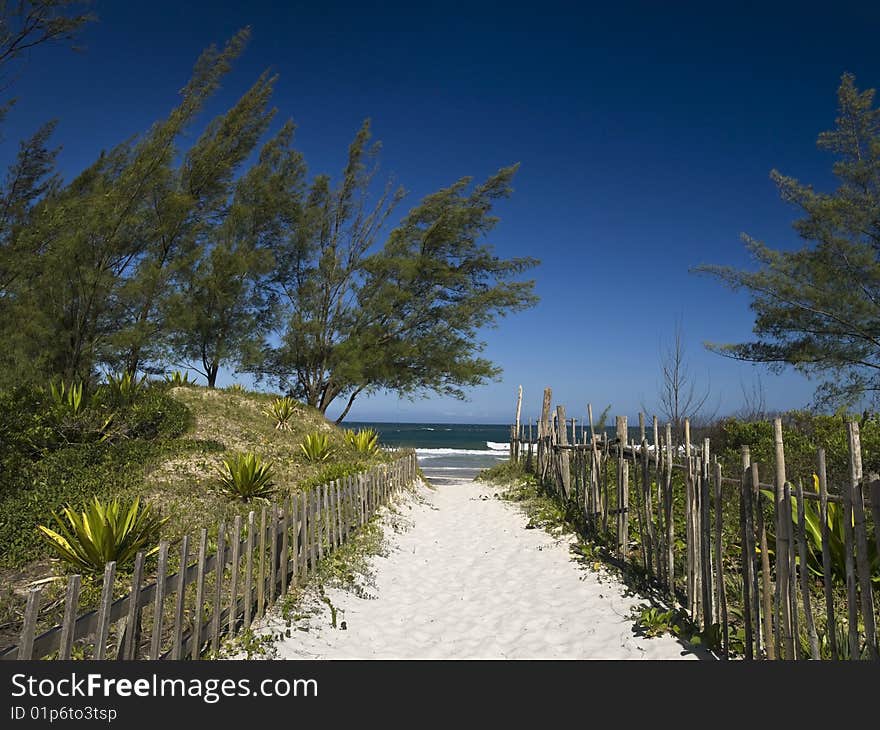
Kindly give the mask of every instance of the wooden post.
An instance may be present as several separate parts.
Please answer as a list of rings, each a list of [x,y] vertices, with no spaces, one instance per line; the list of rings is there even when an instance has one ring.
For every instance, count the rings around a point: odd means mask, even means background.
[[[834,604],[830,547],[830,531],[828,523],[828,502],[827,479],[825,456],[825,450],[820,448],[817,452],[817,473],[819,485],[823,572],[823,577],[826,611],[826,635],[829,641],[832,660],[838,660],[836,621]]]
[[[801,650],[797,601],[797,570],[796,557],[797,547],[795,537],[795,528],[794,517],[797,508],[793,508],[791,483],[786,481],[784,488],[784,494],[787,511],[790,517],[788,546],[789,550],[788,558],[789,562],[789,597],[791,620],[791,629],[793,644],[792,660],[800,660]]]
[[[172,659],[177,660],[181,658],[181,653],[186,592],[186,579],[187,567],[189,556],[189,538],[186,534],[182,539],[181,548],[181,556],[176,589],[175,606],[175,614],[174,633],[172,647]]]
[[[768,541],[764,516],[764,498],[759,489],[756,485],[760,485],[758,464],[752,462],[750,466],[753,484],[757,494],[757,507],[758,531],[760,538],[762,585],[762,598],[764,649],[768,660],[775,660],[777,656],[774,635],[774,628],[775,624],[773,606],[773,591],[771,579]]]
[[[516,443],[513,456],[514,460],[518,462],[520,458],[520,444],[519,446],[520,429],[521,411],[523,390],[522,385],[518,385],[518,390],[516,411],[515,424]]]
[[[851,504],[853,515],[853,526],[855,541],[856,564],[861,602],[862,618],[865,627],[866,645],[869,660],[879,660],[874,613],[872,579],[869,558],[862,483],[863,476],[859,426],[858,421],[851,421],[848,427],[852,478],[850,484]],[[875,531],[879,527],[875,524]]]
[[[281,591],[280,595],[286,595],[288,587],[289,544],[289,531],[290,527],[289,504],[289,500],[285,497],[281,503],[282,521],[282,528],[281,547],[279,563],[281,586]]]
[[[538,448],[538,460],[539,482],[542,486],[546,478],[546,474],[549,466],[549,456],[548,452],[550,433],[550,425],[552,394],[552,389],[548,387],[544,389],[541,418],[538,436],[539,441]]]
[[[36,587],[29,590],[24,614],[24,618],[20,635],[17,658],[21,660],[30,660],[34,658],[33,653],[36,624],[40,606],[42,587]]]
[[[642,476],[642,498],[645,512],[647,544],[646,549],[646,568],[649,573],[654,573],[654,557],[656,545],[652,499],[651,483],[649,473],[649,460],[647,440],[642,437],[641,446]],[[644,422],[642,417],[642,427]]]
[[[211,649],[215,654],[219,649],[219,643],[221,631],[221,604],[223,585],[225,570],[225,537],[226,527],[225,522],[221,522],[218,532],[217,543],[217,549],[214,572],[215,576],[215,581],[213,601],[213,612],[211,624]]]
[[[191,656],[193,660],[199,660],[201,653],[201,634],[204,612],[204,599],[207,551],[207,529],[202,528],[200,535],[197,569],[195,606],[192,637]]]
[[[309,534],[308,538],[309,546],[309,569],[313,574],[316,569],[317,561],[317,548],[316,544],[318,537],[317,526],[316,522],[318,501],[318,487],[309,491]],[[363,514],[363,524],[366,520],[366,508],[364,501]],[[365,491],[366,483],[366,477],[362,477],[362,487]]]
[[[238,588],[240,564],[241,522],[241,514],[234,516],[231,561],[231,574],[228,619],[228,634],[230,637],[235,635],[237,619]]]
[[[247,521],[247,534],[245,552],[245,576],[244,597],[245,595],[243,625],[245,630],[251,626],[253,605],[253,558],[254,542],[255,520],[255,513],[252,509],[248,514]]]
[[[745,652],[745,659],[749,660],[754,658],[753,646],[754,642],[753,637],[752,602],[751,598],[752,580],[751,572],[752,560],[749,543],[748,534],[750,524],[749,513],[753,473],[749,468],[749,455],[748,448],[744,446],[741,452],[742,470],[742,475],[740,497],[741,567],[743,618],[744,622],[745,636],[744,648]]]
[[[96,635],[95,654],[94,659],[101,660],[106,659],[106,647],[108,636],[110,620],[110,609],[113,599],[113,590],[116,572],[116,561],[106,563],[101,596],[98,612]]]
[[[628,514],[629,498],[628,470],[624,455],[624,449],[627,439],[627,416],[617,416],[616,421],[616,429],[618,442],[617,449],[617,463],[618,485],[617,497],[618,527],[618,556],[625,558],[627,553],[628,547],[629,518]]]
[[[665,532],[663,520],[664,509],[663,492],[663,483],[661,467],[662,461],[662,456],[660,444],[658,417],[654,415],[652,420],[654,455],[654,480],[656,484],[656,518],[655,541],[657,575],[662,584],[666,581],[666,564],[663,558],[665,546]],[[651,500],[653,504],[654,497],[652,489]]]
[[[74,630],[78,610],[81,581],[81,575],[72,575],[69,579],[65,599],[65,607],[59,647],[59,659],[66,660],[71,658]],[[143,564],[143,553],[139,551],[141,569]],[[18,659],[30,658],[22,655],[20,646]]]
[[[713,623],[714,612],[712,602],[713,597],[712,584],[711,528],[710,515],[710,482],[712,474],[709,461],[709,439],[705,438],[703,444],[703,451],[701,459],[702,469],[701,477],[700,508],[700,516],[701,534],[700,538],[701,556],[700,560],[701,566],[702,610],[703,624],[706,629]],[[754,532],[750,530],[750,538],[753,539]],[[750,559],[755,555],[752,548]]]
[[[265,578],[266,574],[265,569],[265,563],[267,512],[267,506],[261,507],[260,524],[260,531],[258,541],[258,564],[257,587],[257,617],[261,617],[264,613],[265,607]]]
[[[126,622],[125,641],[122,658],[129,660],[137,659],[140,629],[141,587],[143,579],[143,574],[145,555],[143,551],[139,551],[136,555],[132,578]],[[70,648],[68,645],[66,657],[60,650],[59,659],[70,659]],[[65,612],[65,622],[67,617]]]
[[[848,639],[851,660],[859,659],[859,651],[858,618],[859,612],[857,582],[853,553],[855,540],[853,524],[852,484],[860,479],[859,465],[853,457],[852,436],[851,430],[848,426],[848,434],[850,450],[850,482],[842,491],[843,500],[844,544],[845,566],[848,618]]]
[[[161,541],[158,556],[158,565],[154,605],[153,626],[151,640],[150,660],[158,660],[160,652],[162,635],[166,577],[169,545],[168,541]]]
[[[798,528],[796,534],[800,565],[800,583],[806,626],[810,647],[811,658],[818,661],[820,657],[818,637],[812,613],[809,582],[809,570],[807,566],[807,552],[805,526],[805,514],[804,495],[802,485],[799,480],[796,489],[796,494],[798,521]]]
[[[336,547],[341,546],[345,540],[344,531],[344,490],[345,480],[338,480],[335,484],[334,497],[336,525]],[[395,480],[395,489],[399,489],[401,485],[402,476]]]
[[[565,500],[569,500],[571,488],[570,480],[571,476],[570,469],[570,456],[568,451],[564,448],[559,450],[558,461],[558,466],[562,489],[562,495]],[[559,445],[563,447],[568,445],[567,428],[567,423],[564,405],[558,405],[556,411],[559,426],[558,441]]]
[[[671,423],[666,423],[666,449],[667,453],[664,492],[667,562],[666,576],[669,593],[674,596],[675,583],[674,556],[674,532],[673,509],[672,478],[673,451],[672,430]]]
[[[775,463],[775,503],[776,525],[776,567],[777,571],[776,592],[779,615],[779,630],[781,634],[782,659],[794,659],[794,645],[792,633],[792,622],[790,596],[790,569],[789,562],[792,516],[790,508],[785,499],[785,489],[786,479],[784,449],[781,418],[775,418],[774,423]]]
[[[299,583],[299,565],[300,527],[299,494],[294,494],[289,497],[292,528],[291,535],[292,542],[291,547],[292,558],[291,563],[291,583],[295,588]],[[343,483],[347,484],[347,480]]]
[[[275,602],[278,578],[277,570],[278,560],[278,510],[277,503],[273,501],[270,505],[269,532],[269,572],[268,605],[271,607]]]
[[[714,514],[715,520],[715,543],[716,601],[718,620],[720,624],[722,633],[722,655],[725,660],[729,655],[729,620],[727,604],[726,588],[724,579],[722,534],[723,530],[722,470],[716,455],[714,462],[714,492],[715,510]]]

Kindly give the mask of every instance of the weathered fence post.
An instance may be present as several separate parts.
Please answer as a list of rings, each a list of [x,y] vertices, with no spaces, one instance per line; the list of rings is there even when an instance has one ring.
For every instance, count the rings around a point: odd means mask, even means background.
[[[562,495],[566,501],[569,499],[571,488],[570,480],[571,476],[570,467],[570,455],[566,447],[568,443],[566,414],[564,406],[558,405],[556,411],[558,427],[558,440],[559,452],[557,462]]]
[[[666,574],[667,584],[670,595],[674,596],[675,589],[674,544],[673,500],[672,487],[673,444],[671,423],[667,423],[665,428],[666,434],[666,451],[667,457],[666,464],[664,490],[666,538],[667,564]]]
[[[878,652],[874,613],[872,580],[869,559],[862,482],[863,475],[859,428],[858,422],[852,420],[848,425],[851,470],[850,490],[850,503],[853,519],[853,528],[855,540],[856,565],[861,603],[862,620],[865,628],[866,646],[869,660],[878,660]],[[879,528],[875,524],[875,530]]]
[[[789,549],[792,518],[790,507],[785,498],[786,477],[782,423],[780,418],[775,418],[774,422],[775,468],[776,559],[777,578],[776,583],[776,601],[779,618],[777,634],[777,644],[782,646],[781,656],[785,659],[794,659],[790,594],[790,574]]]
[[[627,440],[627,416],[617,416],[616,421],[617,445],[617,522],[618,535],[617,539],[618,555],[625,558],[627,553],[629,524],[628,511],[629,496],[628,491],[628,467],[624,455],[624,450]]]
[[[753,584],[752,571],[753,561],[752,556],[754,552],[750,545],[749,534],[751,523],[751,501],[753,472],[750,468],[750,456],[748,447],[743,445],[741,453],[742,472],[741,470],[740,511],[741,571],[743,615],[745,633],[744,650],[746,660],[754,659],[754,644],[751,593]]]

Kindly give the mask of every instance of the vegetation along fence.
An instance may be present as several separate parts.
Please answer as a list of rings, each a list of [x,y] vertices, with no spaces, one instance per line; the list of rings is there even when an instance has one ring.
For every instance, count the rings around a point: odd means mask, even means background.
[[[551,391],[547,388],[533,438],[532,424],[511,426],[510,459],[523,465],[584,529],[585,535],[641,574],[687,616],[705,641],[723,657],[738,656],[748,659],[878,659],[877,612],[880,583],[880,476],[863,474],[859,422],[847,422],[848,476],[840,485],[828,485],[825,449],[818,449],[807,487],[787,475],[782,420],[773,422],[772,463],[760,464],[753,460],[749,446],[742,446],[734,473],[725,477],[719,458],[711,453],[709,438],[693,444],[687,420],[678,444],[669,424],[661,432],[656,416],[647,430],[644,415],[639,415],[638,440],[631,439],[626,417],[617,417],[614,436],[594,427],[591,409],[578,437],[575,421],[568,421],[562,405],[551,414]]]
[[[224,636],[234,636],[260,618],[290,586],[302,585],[324,557],[341,545],[398,491],[414,481],[418,463],[412,451],[389,464],[292,495],[248,514],[245,525],[238,514],[230,528],[224,523],[219,526],[216,551],[208,555],[208,531],[202,528],[196,553],[188,536],[179,543],[180,569],[175,574],[168,574],[169,542],[159,544],[157,580],[144,586],[144,552],[137,554],[129,593],[114,600],[115,562],[106,565],[98,608],[77,616],[82,576],[71,575],[66,591],[63,623],[35,636],[35,627],[41,601],[40,587],[29,592],[20,642],[0,654],[0,659],[72,658],[75,645],[81,656],[97,659],[111,658],[109,649],[114,646],[116,659],[198,659],[210,651],[216,653]],[[111,627],[116,627],[116,642],[110,643]]]

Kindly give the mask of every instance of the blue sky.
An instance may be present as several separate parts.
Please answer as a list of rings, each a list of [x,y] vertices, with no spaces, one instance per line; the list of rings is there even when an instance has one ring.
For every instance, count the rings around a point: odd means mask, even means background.
[[[43,48],[24,65],[11,90],[20,100],[4,127],[3,159],[9,159],[18,141],[46,119],[59,118],[60,170],[69,178],[106,148],[146,128],[172,106],[199,52],[211,42],[221,43],[241,26],[252,26],[253,41],[205,115],[222,112],[268,66],[280,75],[275,98],[279,123],[291,116],[298,125],[297,139],[312,172],[340,171],[347,145],[365,116],[383,144],[382,169],[411,191],[401,213],[423,196],[467,174],[481,180],[510,162],[521,162],[512,199],[499,206],[500,223],[490,239],[501,256],[534,255],[543,262],[534,272],[541,304],[485,332],[486,355],[504,367],[503,380],[474,390],[466,403],[430,396],[410,402],[385,393],[358,401],[349,416],[355,420],[506,422],[512,418],[517,384],[525,387],[525,415],[535,416],[546,384],[571,414],[580,415],[587,402],[631,415],[656,403],[660,347],[671,338],[676,317],[682,320],[691,370],[711,391],[721,413],[740,406],[742,385],[761,373],[771,409],[807,405],[816,384],[792,373],[777,376],[705,351],[703,341],[743,341],[753,326],[747,299],[688,271],[699,263],[750,265],[738,236],[744,231],[779,248],[799,245],[790,225],[797,213],[780,201],[767,174],[773,167],[827,190],[831,159],[815,149],[816,135],[834,123],[836,87],[844,70],[855,74],[860,88],[880,85],[880,56],[875,48],[880,6],[869,3],[818,5],[741,3],[722,11],[704,3],[537,3],[529,7],[484,3],[388,3],[166,2],[94,2],[101,20],[84,33],[82,53]]]

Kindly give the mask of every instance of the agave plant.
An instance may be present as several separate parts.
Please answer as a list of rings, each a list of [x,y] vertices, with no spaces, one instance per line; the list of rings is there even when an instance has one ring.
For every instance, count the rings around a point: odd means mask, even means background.
[[[189,372],[183,373],[178,370],[171,374],[170,376],[166,374],[164,377],[165,382],[173,386],[186,386],[195,384],[195,380],[190,378]]]
[[[311,462],[322,462],[328,460],[333,454],[333,450],[328,436],[317,432],[306,435],[301,443],[300,447],[307,460]]]
[[[145,376],[139,379],[128,372],[116,375],[109,373],[107,377],[108,380],[107,385],[109,392],[113,401],[119,405],[128,405],[144,387],[145,383]]]
[[[38,529],[58,558],[73,568],[91,574],[102,573],[107,562],[116,561],[118,568],[130,565],[139,551],[145,551],[147,555],[157,552],[161,528],[168,518],[162,518],[146,504],[142,508],[138,497],[131,504],[123,504],[117,499],[105,503],[96,497],[82,512],[78,512],[69,505],[62,509],[63,517],[53,512],[54,528],[39,524]]]
[[[53,401],[57,407],[72,416],[76,416],[81,413],[84,405],[83,400],[83,387],[81,383],[74,383],[68,388],[62,380],[59,384],[52,382],[50,384],[50,393]]]
[[[371,455],[376,453],[379,449],[378,443],[379,435],[374,429],[361,429],[356,432],[350,429],[345,431],[345,439],[347,443],[353,447],[360,453]]]
[[[233,383],[226,387],[227,392],[241,393],[245,393],[245,389],[243,385],[239,383]]]
[[[268,410],[264,411],[264,414],[275,420],[275,428],[281,430],[290,430],[290,421],[296,411],[295,405],[295,401],[289,397],[285,397],[274,398]]]
[[[846,583],[846,562],[845,521],[843,505],[835,502],[828,502],[827,508],[828,541],[830,557],[831,576],[833,581],[842,585]],[[817,501],[804,498],[804,518],[807,552],[807,567],[814,574],[821,577],[823,573],[821,507]],[[880,585],[880,556],[877,551],[876,542],[869,539],[867,544],[868,550],[868,561],[872,582],[876,585]],[[798,511],[797,498],[792,494],[791,503],[793,527],[797,530],[798,520]],[[772,501],[775,497],[770,490],[761,490],[767,499]],[[818,493],[818,477],[814,475],[814,486]]]
[[[260,457],[253,453],[236,454],[224,460],[224,469],[221,473],[220,479],[222,491],[232,498],[239,499],[246,502],[255,499],[267,499],[275,490],[274,484],[272,480],[273,474],[271,465],[263,462]]]

